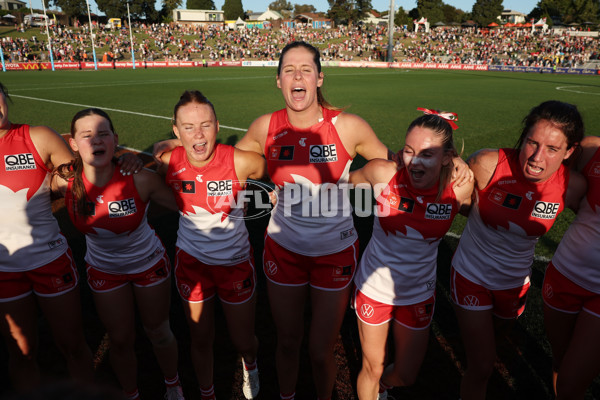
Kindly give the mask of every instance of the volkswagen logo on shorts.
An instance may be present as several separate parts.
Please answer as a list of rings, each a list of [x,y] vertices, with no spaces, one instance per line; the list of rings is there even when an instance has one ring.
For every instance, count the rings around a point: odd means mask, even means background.
[[[465,296],[463,302],[464,300],[465,305],[470,306],[478,306],[479,304],[479,300],[476,296],[472,295],[467,295],[469,296]]]
[[[268,261],[267,264],[267,273],[270,275],[274,275],[278,272],[277,271],[278,268],[276,263],[272,261]]]
[[[180,286],[180,290],[183,297],[185,298],[189,298],[191,291],[190,287],[186,284],[181,284]]]
[[[548,284],[545,284],[543,289],[545,297],[550,298],[554,297],[553,296],[553,290],[552,285]]]
[[[374,314],[374,308],[369,304],[363,304],[361,307],[361,313],[363,317],[367,318],[371,318]]]

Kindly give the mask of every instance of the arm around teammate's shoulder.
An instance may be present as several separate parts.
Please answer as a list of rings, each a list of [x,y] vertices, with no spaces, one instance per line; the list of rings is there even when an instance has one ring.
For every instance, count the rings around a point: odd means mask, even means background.
[[[144,202],[151,200],[162,206],[174,211],[178,210],[174,195],[170,189],[166,184],[162,176],[155,172],[147,169],[143,169],[133,176],[136,189]]]
[[[32,126],[30,129],[30,136],[35,147],[40,156],[48,168],[51,169],[60,165],[65,164],[73,160],[73,155],[66,141],[54,130],[46,126]]]
[[[271,114],[265,114],[256,119],[250,126],[246,133],[235,146],[238,149],[248,151],[252,151],[261,155],[263,155],[271,117]]]
[[[576,171],[571,171],[570,174],[566,197],[565,204],[566,206],[576,212],[578,212],[579,206],[587,191],[587,182],[584,176],[580,173]]]
[[[480,149],[471,155],[467,160],[468,165],[473,172],[475,183],[479,189],[483,189],[488,185],[492,178],[497,166],[499,157],[499,153],[497,149]]]
[[[266,160],[259,154],[253,151],[247,151],[236,148],[234,151],[234,159],[236,175],[240,181],[244,182],[248,179],[260,180],[264,180],[268,179]]]
[[[581,150],[575,161],[572,167],[581,172],[597,151],[600,147],[600,137],[596,136],[587,136],[581,141],[580,146]]]
[[[371,160],[377,158],[384,159],[389,159],[391,153],[385,145],[380,141],[371,127],[365,120],[356,115],[343,112],[339,114],[335,125],[341,140],[352,158],[356,157],[357,153],[367,160]]]

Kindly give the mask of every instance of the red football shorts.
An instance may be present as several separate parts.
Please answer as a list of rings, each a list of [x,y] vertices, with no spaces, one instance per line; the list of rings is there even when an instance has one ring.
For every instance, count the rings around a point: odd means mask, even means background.
[[[546,271],[542,288],[543,298],[546,305],[561,312],[576,314],[583,310],[600,318],[600,294],[592,292],[580,286],[563,275],[558,271],[554,265],[550,262]]]
[[[210,265],[201,262],[181,249],[177,248],[175,269],[176,285],[182,299],[189,302],[201,302],[211,299],[216,293],[222,302],[233,304],[239,304],[248,301],[254,293],[256,282],[255,270],[251,256],[247,261],[232,265]]]
[[[138,287],[148,287],[157,285],[163,282],[169,278],[171,270],[171,265],[165,252],[162,258],[156,264],[144,271],[133,274],[115,274],[104,272],[88,264],[87,269],[87,281],[92,291],[100,293],[114,290],[124,286],[131,282],[134,285]]]
[[[13,301],[27,296],[32,292],[39,296],[46,297],[53,297],[69,291],[75,288],[78,284],[79,276],[69,248],[67,251],[51,262],[45,265],[29,271],[17,272],[0,272],[0,302],[4,302]]]
[[[381,325],[391,320],[408,328],[418,330],[428,328],[431,323],[433,317],[435,305],[435,295],[424,301],[415,304],[407,305],[392,305],[381,303],[368,297],[359,290],[355,288],[354,299],[354,306],[357,317],[364,323],[370,325]]]
[[[358,241],[355,241],[352,245],[337,253],[321,256],[306,256],[288,250],[278,244],[267,235],[265,239],[263,258],[263,270],[269,280],[280,285],[299,286],[309,284],[313,287],[326,290],[340,290],[346,288],[352,281],[356,268],[358,257]]]
[[[520,287],[503,290],[491,290],[469,280],[460,274],[452,266],[451,271],[451,295],[454,303],[463,308],[469,310],[492,310],[493,314],[502,319],[511,319],[516,318],[522,314],[525,308],[527,293],[530,286],[529,282]]]

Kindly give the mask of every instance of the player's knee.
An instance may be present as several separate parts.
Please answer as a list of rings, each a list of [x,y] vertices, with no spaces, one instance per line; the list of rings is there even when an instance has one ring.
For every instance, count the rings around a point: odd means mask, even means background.
[[[384,366],[383,363],[377,362],[372,362],[364,358],[363,359],[362,368],[363,372],[369,376],[371,380],[379,380],[383,374],[384,370]]]
[[[168,345],[172,343],[175,338],[172,332],[170,325],[169,320],[165,320],[158,325],[153,327],[144,326],[145,331],[149,340],[154,346],[163,347]]]

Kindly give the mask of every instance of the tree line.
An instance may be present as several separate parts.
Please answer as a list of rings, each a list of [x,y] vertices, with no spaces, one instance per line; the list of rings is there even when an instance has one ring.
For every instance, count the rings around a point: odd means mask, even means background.
[[[471,11],[467,12],[444,3],[443,0],[416,0],[416,7],[410,10],[405,10],[400,6],[396,12],[394,20],[396,25],[406,25],[412,28],[413,21],[425,16],[432,25],[438,22],[451,23],[461,23],[471,20],[481,26],[487,26],[490,22],[495,22],[504,9],[502,0],[476,0]],[[584,23],[597,24],[600,20],[600,0],[540,0],[529,14],[528,19],[546,18],[549,25],[556,23],[568,24],[573,23]],[[368,12],[372,10],[371,0],[328,0],[329,10],[322,15],[329,18],[337,24],[354,24],[365,18]],[[131,18],[153,22],[170,22],[173,9],[184,7],[184,0],[162,0],[162,8],[157,11],[154,0],[129,0]],[[87,14],[86,0],[43,0],[47,8],[58,7],[71,19]],[[311,4],[293,4],[287,0],[275,0],[268,6],[272,10],[280,12],[284,18],[290,18],[298,14],[317,11]],[[110,17],[125,17],[127,13],[127,2],[120,0],[95,0],[99,10]],[[225,0],[222,8],[226,20],[236,20],[239,16],[244,20],[247,16],[241,0]],[[213,0],[186,0],[185,9],[217,10]],[[389,13],[386,9],[381,14],[383,18]]]

